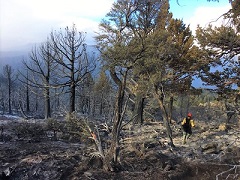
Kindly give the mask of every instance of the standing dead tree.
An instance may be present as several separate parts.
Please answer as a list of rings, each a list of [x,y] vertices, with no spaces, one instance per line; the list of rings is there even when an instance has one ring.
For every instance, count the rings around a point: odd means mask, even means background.
[[[51,117],[51,113],[50,96],[51,82],[53,78],[54,72],[57,68],[57,66],[53,61],[53,53],[50,48],[50,44],[49,41],[36,48],[36,46],[31,52],[29,56],[31,60],[27,61],[23,61],[23,64],[25,68],[27,73],[21,72],[20,73],[23,78],[24,79],[20,81],[28,86],[26,87],[31,87],[31,91],[39,96],[40,94],[35,90],[42,90],[42,95],[44,98],[44,115],[45,119],[49,118]],[[28,105],[29,107],[29,103],[27,103]],[[27,91],[29,91],[28,88]],[[29,96],[28,94],[27,97]]]
[[[62,87],[66,87],[70,88],[65,92],[70,94],[69,111],[71,113],[75,111],[76,88],[79,84],[81,82],[87,77],[87,74],[91,73],[95,68],[95,64],[94,59],[89,59],[86,48],[88,47],[85,43],[85,37],[84,33],[78,32],[76,26],[74,25],[70,28],[66,27],[64,31],[62,29],[58,32],[52,32],[50,36],[51,46],[52,51],[54,52],[54,57],[53,55],[54,62],[58,64],[59,68],[58,75],[57,73],[58,79],[58,84],[55,86]]]
[[[5,65],[3,68],[3,73],[6,79],[8,94],[8,113],[11,114],[12,114],[12,98],[13,84],[16,79],[16,77],[14,73],[14,71],[10,65]]]

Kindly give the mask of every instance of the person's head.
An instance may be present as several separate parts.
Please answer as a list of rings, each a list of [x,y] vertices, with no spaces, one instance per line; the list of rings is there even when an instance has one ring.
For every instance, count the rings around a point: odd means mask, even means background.
[[[188,113],[187,116],[190,120],[192,118],[192,114],[190,113]]]

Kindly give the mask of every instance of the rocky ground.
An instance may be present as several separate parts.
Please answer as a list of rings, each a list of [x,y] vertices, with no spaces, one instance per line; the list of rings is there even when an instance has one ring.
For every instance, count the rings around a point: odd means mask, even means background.
[[[103,163],[94,149],[94,145],[83,143],[68,141],[58,138],[53,140],[49,135],[44,132],[37,137],[31,137],[27,136],[23,137],[16,133],[16,129],[23,125],[29,124],[18,118],[11,118],[0,115],[0,173],[0,179],[23,180],[37,179],[42,180],[50,179],[55,180],[61,179],[66,180],[89,179],[96,180],[109,179],[138,180],[149,179],[153,180],[166,179],[186,180],[191,179],[203,180],[222,179],[240,179],[240,132],[239,127],[234,123],[227,125],[215,121],[207,122],[196,121],[196,126],[193,131],[191,139],[183,146],[181,142],[181,134],[180,125],[176,123],[172,124],[173,134],[173,140],[176,147],[172,149],[168,144],[162,122],[147,122],[143,125],[126,126],[123,131],[121,140],[120,163],[118,172],[106,172],[101,168]],[[33,120],[31,124],[44,124],[44,120],[38,121]]]

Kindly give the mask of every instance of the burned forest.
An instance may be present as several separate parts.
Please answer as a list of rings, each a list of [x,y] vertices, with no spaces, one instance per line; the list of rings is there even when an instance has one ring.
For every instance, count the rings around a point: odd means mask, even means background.
[[[210,24],[205,27],[198,26],[195,33],[182,20],[173,18],[173,14],[169,10],[169,1],[138,1],[125,0],[114,2],[111,9],[98,25],[100,29],[95,36],[96,45],[86,45],[86,33],[79,32],[75,23],[63,29],[51,31],[46,41],[32,48],[27,57],[21,60],[21,67],[15,68],[8,64],[0,68],[0,180],[28,180],[32,179],[47,180],[104,180],[112,179],[121,180],[162,180],[189,180],[193,179],[204,180],[240,179],[240,43],[239,0],[229,1],[232,8],[221,17],[225,20],[221,26],[215,27]],[[185,123],[188,123],[188,135],[185,134]]]

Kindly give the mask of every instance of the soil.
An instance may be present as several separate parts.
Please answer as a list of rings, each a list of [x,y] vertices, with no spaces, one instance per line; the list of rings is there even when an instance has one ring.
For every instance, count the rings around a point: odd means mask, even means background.
[[[12,117],[0,116],[0,179],[21,180],[32,180],[36,179],[41,180],[79,180],[77,179],[86,180],[109,180],[147,180],[145,179],[154,180],[186,180],[195,179],[199,180],[228,179],[240,179],[240,134],[239,127],[235,124],[230,124],[224,129],[219,128],[220,123],[215,123],[197,122],[191,138],[183,145],[181,139],[182,134],[180,125],[176,123],[171,124],[173,132],[173,139],[175,147],[169,146],[165,131],[162,122],[147,122],[143,125],[126,126],[123,130],[120,142],[121,146],[119,164],[114,172],[104,171],[102,167],[102,161],[95,149],[94,144],[63,139],[60,135],[55,139],[50,136],[50,132],[39,134],[34,134],[34,136],[20,136],[16,130],[21,126],[28,124],[46,124],[45,120],[34,120],[26,123],[23,119],[16,117]]]

